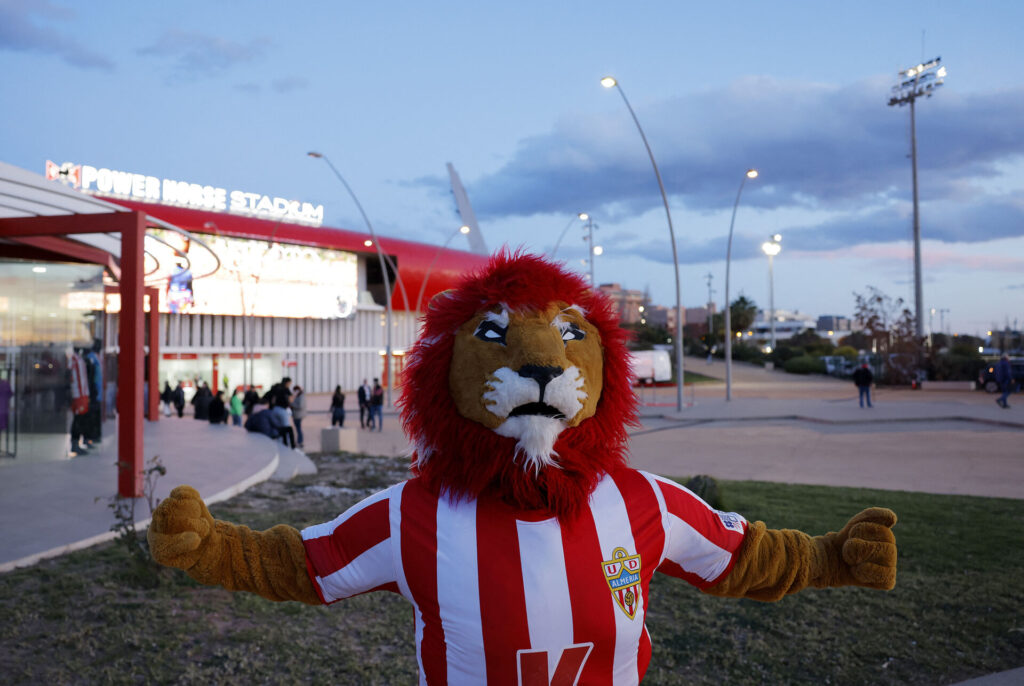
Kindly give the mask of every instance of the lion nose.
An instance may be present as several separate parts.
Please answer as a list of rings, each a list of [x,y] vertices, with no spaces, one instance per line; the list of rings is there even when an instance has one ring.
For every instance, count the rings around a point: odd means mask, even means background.
[[[544,392],[546,385],[552,380],[562,374],[564,370],[560,367],[556,366],[524,365],[516,372],[523,377],[533,379],[538,383],[540,390],[540,400],[543,401]]]

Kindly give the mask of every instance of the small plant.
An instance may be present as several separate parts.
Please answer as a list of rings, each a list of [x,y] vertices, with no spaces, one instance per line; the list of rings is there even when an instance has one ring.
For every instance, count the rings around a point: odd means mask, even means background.
[[[117,540],[128,554],[132,562],[133,577],[144,586],[153,587],[159,585],[159,577],[163,568],[151,556],[145,536],[138,533],[136,521],[136,506],[140,498],[126,498],[117,494],[109,499],[108,507],[113,511],[115,521],[110,530],[118,533]],[[157,454],[148,461],[144,474],[143,495],[151,517],[160,501],[155,495],[156,484],[160,477],[166,475],[166,469]],[[129,465],[118,461],[118,466],[123,468]]]

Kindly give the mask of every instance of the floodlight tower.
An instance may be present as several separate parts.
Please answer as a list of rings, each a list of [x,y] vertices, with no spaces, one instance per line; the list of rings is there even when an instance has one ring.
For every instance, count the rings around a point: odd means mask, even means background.
[[[910,119],[912,172],[914,263],[915,306],[915,332],[918,339],[924,338],[922,281],[917,166],[917,153],[915,119],[915,102],[918,97],[931,97],[935,89],[943,85],[946,74],[946,68],[940,65],[941,57],[937,57],[929,62],[920,64],[899,72],[900,82],[893,86],[888,106],[901,106],[909,104]]]

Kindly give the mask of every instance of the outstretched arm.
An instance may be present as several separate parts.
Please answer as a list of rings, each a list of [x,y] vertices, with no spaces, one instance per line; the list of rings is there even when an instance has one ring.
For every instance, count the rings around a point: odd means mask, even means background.
[[[886,508],[868,508],[852,518],[840,532],[813,537],[800,531],[767,529],[763,522],[753,522],[749,527],[732,570],[725,579],[705,591],[709,594],[728,597],[743,597],[764,601],[774,601],[809,586],[822,587],[853,585],[885,590],[891,590],[895,584],[897,551],[891,528],[897,521],[896,514]]]
[[[208,585],[220,585],[229,590],[247,590],[273,601],[295,600],[310,604],[322,604],[307,571],[306,557],[300,532],[290,526],[279,525],[262,532],[214,519],[196,490],[189,486],[179,486],[158,506],[149,529],[148,540],[153,557],[161,564],[182,569],[198,582]]]

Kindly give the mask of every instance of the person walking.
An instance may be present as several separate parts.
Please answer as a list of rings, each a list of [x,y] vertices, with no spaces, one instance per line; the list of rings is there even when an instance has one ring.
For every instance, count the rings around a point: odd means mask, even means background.
[[[302,429],[302,422],[306,415],[306,400],[304,392],[301,386],[295,385],[291,402],[292,418],[295,429],[297,445],[300,449],[304,447],[304,437]]]
[[[378,379],[375,378],[372,393],[370,400],[370,408],[371,412],[370,425],[371,430],[375,427],[379,433],[382,431],[382,409],[384,398],[384,391],[380,384]]]
[[[161,393],[160,397],[163,413],[165,417],[169,417],[171,414],[171,407],[173,400],[174,392],[167,381],[165,379],[165,385]]]
[[[859,403],[861,408],[865,408],[865,400],[868,408],[872,407],[870,390],[873,382],[873,375],[867,362],[863,362],[861,366],[853,372],[852,378],[859,392]]]
[[[229,401],[229,412],[233,426],[242,426],[242,417],[244,410],[243,395],[237,387],[234,391],[232,396]]]
[[[332,397],[330,409],[331,415],[331,427],[337,426],[340,428],[344,428],[345,414],[344,404],[345,396],[339,384],[336,388]]]
[[[357,394],[359,408],[361,428],[365,428],[369,425],[372,429],[372,415],[370,409],[370,399],[372,394],[372,390],[365,377],[358,389]]]
[[[198,388],[190,403],[194,406],[194,419],[199,420],[209,420],[209,407],[213,398],[213,394],[207,382],[203,382],[201,387]]]
[[[183,387],[181,381],[179,381],[172,393],[172,401],[179,418],[183,418],[183,412],[185,404],[185,399]]]
[[[1007,399],[1014,389],[1012,368],[1007,354],[1003,354],[995,366],[994,372],[996,381],[1002,393],[996,400],[997,404],[1005,409],[1009,409]]]

